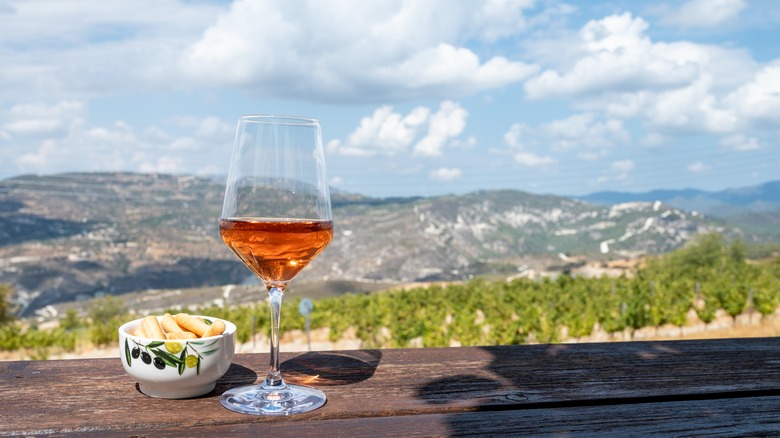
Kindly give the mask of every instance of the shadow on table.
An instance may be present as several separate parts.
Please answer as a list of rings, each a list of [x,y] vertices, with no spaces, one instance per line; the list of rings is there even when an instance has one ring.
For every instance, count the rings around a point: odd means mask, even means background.
[[[281,364],[281,369],[284,379],[292,383],[323,386],[334,386],[354,384],[368,379],[372,377],[382,358],[382,353],[378,350],[359,350],[355,351],[333,352],[309,352],[288,360]]]
[[[536,386],[543,377],[539,375],[538,370],[554,369],[557,352],[538,346],[529,346],[523,350],[533,350],[533,354],[522,354],[530,360],[508,360],[502,355],[503,347],[484,348],[490,357],[486,358],[481,354],[480,360],[487,359],[484,367],[472,374],[455,374],[434,379],[417,388],[416,393],[417,398],[431,405],[444,406],[455,411],[460,407],[465,415],[455,414],[445,415],[443,420],[449,430],[448,436],[495,434],[494,424],[490,421],[481,421],[466,413],[477,411],[499,411],[527,403],[534,398],[534,390],[526,391]],[[537,368],[524,366],[532,362],[536,363]],[[511,425],[505,424],[501,427],[512,429]],[[545,365],[539,365],[543,360]]]
[[[678,365],[692,355],[677,345],[672,347],[662,342],[654,341],[641,343],[595,344],[587,346],[568,344],[484,347],[479,354],[481,360],[485,360],[485,366],[471,374],[455,374],[434,379],[417,388],[416,396],[430,405],[445,405],[453,410],[463,406],[463,412],[476,411],[503,411],[545,407],[552,408],[571,405],[572,398],[587,393],[599,400],[574,400],[577,405],[586,405],[613,402],[636,392],[633,375],[641,373],[644,377],[643,390],[663,394],[668,390],[669,374],[682,369]],[[479,424],[475,424],[473,415],[452,415],[445,418],[452,435],[479,433]],[[619,356],[623,366],[610,368],[606,379],[598,365]],[[507,425],[507,430],[517,425],[517,430],[527,430],[528,424]],[[619,348],[621,355],[613,354]],[[700,369],[694,369],[694,373],[701,373]],[[529,409],[527,419],[533,415]]]
[[[254,383],[257,378],[257,373],[246,367],[232,363],[229,369],[224,376],[217,381],[214,389],[208,393],[194,398],[206,398],[220,395],[227,390],[234,387],[248,385]],[[143,394],[138,383],[135,383],[135,389],[141,394]]]
[[[254,371],[246,367],[232,363],[226,374],[218,380],[215,389],[209,394],[220,394],[230,388],[252,384],[257,380],[258,374]]]
[[[497,380],[474,376],[475,375],[457,375],[443,378],[433,381],[422,387],[418,388],[417,397],[430,404],[440,405],[447,404],[472,391],[476,388],[480,388],[480,392],[498,391],[501,387],[501,383]]]

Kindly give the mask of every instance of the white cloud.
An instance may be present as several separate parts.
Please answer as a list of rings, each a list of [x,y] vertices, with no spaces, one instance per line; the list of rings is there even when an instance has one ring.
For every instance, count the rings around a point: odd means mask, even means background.
[[[374,156],[392,156],[407,152],[413,143],[412,154],[416,156],[440,156],[444,147],[448,142],[458,138],[465,129],[468,112],[457,103],[450,101],[443,101],[436,113],[425,107],[417,107],[405,116],[396,112],[388,105],[377,108],[371,116],[362,118],[359,126],[349,136],[346,142],[336,139],[330,141],[327,146],[328,151],[342,155],[367,157]],[[467,140],[467,144],[472,140]]]
[[[7,133],[10,138],[19,138],[32,137],[39,138],[54,135],[65,135],[69,125],[74,119],[84,117],[84,103],[80,101],[62,101],[52,104],[46,104],[41,102],[27,103],[15,105],[5,112],[0,112],[0,127]]]
[[[170,150],[175,150],[184,151],[184,153],[191,153],[207,149],[220,142],[224,143],[225,139],[232,138],[235,132],[235,127],[214,116],[208,116],[203,118],[193,117],[183,117],[175,118],[174,124],[177,126],[193,132],[192,134],[178,137],[173,137],[169,135],[158,135],[159,140],[165,143]],[[152,129],[160,129],[155,127]]]
[[[95,1],[77,1],[65,4],[58,0],[38,0],[34,2],[17,2],[13,10],[6,14],[1,14],[4,32],[1,41],[13,43],[29,43],[34,47],[51,47],[50,38],[63,38],[58,47],[70,48],[78,44],[100,43],[133,38],[138,27],[142,27],[159,37],[197,31],[217,13],[224,8],[208,2],[195,2],[175,0],[168,2],[160,2],[153,0],[138,0],[130,4],[117,0]]]
[[[139,165],[139,171],[146,173],[166,173],[171,174],[180,173],[183,169],[182,163],[183,163],[182,157],[161,156],[156,158],[153,162],[144,162]]]
[[[169,1],[138,0],[131,5],[117,0],[63,2],[59,0],[13,1],[0,19],[0,175],[71,170],[141,170],[219,173],[225,170],[235,125],[204,113],[257,104],[260,110],[281,103],[283,108],[334,109],[335,128],[351,122],[354,130],[341,132],[328,145],[345,181],[353,181],[348,170],[354,162],[418,167],[414,177],[424,180],[432,160],[440,170],[458,170],[444,156],[457,151],[459,163],[472,158],[480,166],[478,146],[500,147],[499,133],[514,121],[523,121],[507,129],[500,159],[518,166],[567,168],[571,160],[604,160],[582,180],[602,172],[611,181],[639,165],[610,156],[618,146],[632,147],[630,132],[648,133],[635,143],[648,147],[681,143],[675,136],[707,134],[700,143],[737,151],[767,150],[780,125],[780,60],[765,62],[772,51],[752,39],[755,34],[775,35],[757,12],[741,25],[739,32],[689,31],[665,28],[653,33],[658,23],[632,13],[594,17],[605,5],[578,4],[578,15],[570,17],[575,7],[530,0],[488,0],[481,2],[362,0],[323,2],[297,0]],[[678,27],[724,26],[744,12],[747,1],[689,1],[675,10]],[[627,3],[624,10],[653,12],[653,7]],[[176,117],[170,114],[183,108],[196,116]],[[579,29],[568,27],[583,18],[590,21]],[[374,157],[376,161],[350,160],[349,156]],[[523,102],[518,90],[538,102]],[[482,92],[470,99],[455,99]]]
[[[699,161],[689,164],[687,170],[692,173],[701,173],[709,171],[711,168],[710,166],[706,164]]]
[[[481,39],[489,42],[493,42],[502,37],[510,36],[525,30],[527,24],[522,10],[532,8],[536,5],[534,0],[507,1],[505,0],[490,0],[482,2],[481,8],[477,13],[474,20],[475,27]]]
[[[546,156],[530,151],[537,144],[537,137],[538,133],[533,129],[522,123],[514,123],[503,136],[504,141],[510,149],[510,152],[515,163],[525,167],[548,167],[557,163],[557,160],[551,156]]]
[[[398,86],[405,87],[396,81],[400,79],[406,81],[406,86],[416,90],[431,92],[435,95],[441,95],[435,89],[444,87],[448,89],[450,94],[469,94],[484,89],[496,88],[526,78],[536,71],[534,67],[518,62],[512,62],[503,57],[495,57],[482,64],[476,54],[465,48],[458,48],[446,43],[441,43],[436,46],[422,50],[401,63],[388,68],[383,66],[379,67],[380,74],[374,80],[378,79],[385,83],[392,81]]]
[[[14,121],[6,123],[4,127],[8,132],[15,133],[44,133],[58,130],[63,127],[61,120],[53,119],[39,119],[30,119]]]
[[[533,167],[542,166],[549,166],[558,163],[556,157],[533,151],[543,147],[559,154],[574,151],[581,160],[594,160],[606,157],[615,146],[627,144],[630,139],[630,135],[623,125],[622,121],[617,119],[601,120],[593,113],[582,113],[573,115],[567,118],[550,122],[537,127],[530,127],[521,123],[516,123],[505,133],[503,138],[513,156],[515,162],[521,165]]]
[[[715,96],[711,94],[712,78],[707,75],[703,75],[688,86],[660,93],[655,97],[655,101],[646,108],[645,113],[646,122],[652,127],[668,132],[691,133],[721,133],[730,132],[738,127],[739,121],[735,113],[719,103]]]
[[[591,113],[583,113],[573,115],[565,119],[554,121],[543,125],[540,129],[555,151],[565,151],[578,148],[580,157],[586,159],[595,159],[605,155],[609,149],[617,145],[626,143],[630,137],[621,120],[613,119],[602,121],[597,120],[596,115]]]
[[[11,107],[7,114],[12,118],[58,117],[65,116],[83,110],[85,106],[84,102],[78,101],[66,101],[57,102],[56,104],[50,105],[40,102],[19,104]]]
[[[451,168],[444,167],[433,170],[429,174],[429,179],[440,182],[449,182],[457,179],[462,176],[462,171],[458,168]]]
[[[573,59],[568,63],[559,63],[558,69],[549,69],[525,82],[525,90],[529,98],[542,99],[558,97],[576,98],[578,107],[594,112],[602,112],[609,119],[639,119],[651,130],[660,134],[723,133],[735,132],[747,123],[760,121],[777,123],[780,105],[775,90],[780,82],[772,64],[756,74],[758,65],[745,50],[693,43],[688,41],[668,42],[653,42],[646,33],[649,25],[643,18],[625,13],[587,22],[578,35],[579,50],[565,53]]]
[[[224,138],[225,135],[229,135],[234,132],[235,128],[232,124],[229,124],[214,116],[207,116],[198,123],[195,135],[200,138]]]
[[[646,33],[650,25],[642,18],[626,13],[588,22],[581,30],[577,38],[568,43],[579,49],[564,52],[559,56],[568,58],[570,62],[560,62],[557,70],[551,68],[525,82],[526,93],[531,98],[545,98],[563,96],[574,96],[581,97],[608,94],[620,104],[612,110],[635,113],[637,108],[647,96],[639,94],[689,85],[703,75],[709,75],[716,89],[730,89],[748,79],[753,73],[756,64],[744,49],[727,48],[684,41],[672,42],[653,42]]]
[[[760,126],[771,125],[776,126],[780,121],[780,61],[776,61],[758,71],[753,79],[725,97],[725,102],[734,109],[739,116],[745,119],[746,123],[753,124]]]
[[[558,162],[553,157],[547,156],[543,156],[530,152],[521,151],[513,154],[513,158],[516,163],[523,166],[530,167],[542,167],[552,165]]]
[[[0,171],[9,174],[30,172],[39,173],[49,173],[79,170],[86,171],[116,171],[197,172],[212,170],[218,165],[225,170],[229,157],[230,143],[233,137],[233,129],[215,117],[193,118],[179,118],[180,122],[169,124],[171,129],[184,130],[183,134],[168,132],[156,126],[148,127],[140,131],[127,122],[122,120],[100,125],[90,124],[85,117],[89,108],[82,102],[64,101],[49,105],[38,103],[13,106],[7,111],[0,113],[0,127],[9,134],[2,136],[7,142],[0,151]]]
[[[697,70],[693,64],[686,61],[684,53],[672,53],[662,44],[654,44],[645,34],[649,24],[640,17],[633,17],[629,12],[588,22],[580,32],[581,57],[568,72],[562,73],[550,69],[526,82],[525,89],[528,96],[532,98],[541,98],[572,95],[576,96],[609,91],[649,88],[661,88],[686,83],[696,76]]]
[[[616,95],[612,95],[606,98],[604,102],[598,102],[594,105],[597,108],[603,108],[604,113],[608,117],[627,119],[636,117],[641,114],[644,109],[652,100],[653,94],[647,91],[640,91],[620,93]]]
[[[448,143],[448,147],[449,146],[453,148],[466,150],[472,149],[478,146],[478,139],[474,136],[469,136],[468,138],[464,139],[457,138]]]
[[[514,123],[510,128],[504,135],[504,140],[507,145],[511,148],[519,149],[524,147],[525,143],[525,138],[529,132],[529,127],[522,123]]]
[[[173,140],[169,145],[172,150],[176,151],[180,151],[183,153],[191,153],[198,150],[200,145],[193,138],[189,137],[181,137]]]
[[[493,43],[526,32],[525,11],[534,7],[534,0],[453,3],[446,0],[416,2],[343,0],[338,3],[282,0],[217,2],[140,0],[130,3],[115,0],[69,2],[43,0],[16,3],[0,16],[1,77],[0,98],[86,98],[115,93],[235,87],[251,90],[255,95],[348,102],[384,102],[421,97],[450,98],[523,80],[536,71],[534,66],[496,54],[481,58],[468,46]]]
[[[609,166],[608,170],[602,171],[600,175],[595,177],[592,182],[598,185],[602,185],[607,183],[624,181],[629,179],[631,171],[637,166],[634,161],[630,159],[623,159],[621,160],[613,161]]]
[[[441,103],[439,111],[431,115],[428,125],[428,132],[420,141],[415,144],[413,153],[417,156],[440,156],[444,146],[449,139],[458,137],[465,129],[468,112],[455,102],[445,101]]]
[[[756,137],[747,137],[743,134],[736,134],[731,136],[723,138],[720,142],[721,145],[730,149],[737,151],[749,151],[756,150],[760,148],[760,143]]]
[[[464,44],[471,40],[493,40],[523,32],[522,12],[534,2],[452,2],[441,0],[418,2],[377,1],[370,4],[358,0],[324,4],[317,2],[283,2],[238,0],[181,56],[181,70],[192,78],[209,83],[248,88],[261,95],[321,100],[373,102],[422,97],[451,97],[502,86],[522,80],[535,72],[534,66],[497,55],[483,60]]]
[[[349,137],[346,144],[337,139],[328,143],[328,150],[342,155],[361,156],[370,156],[381,155],[390,156],[404,152],[414,140],[422,125],[428,121],[430,110],[423,107],[414,108],[406,117],[393,111],[393,107],[387,105],[376,109],[371,116],[362,118],[359,126]]]
[[[627,178],[630,172],[635,168],[635,164],[631,159],[626,159],[613,162],[610,167],[616,174],[616,179],[623,180]]]
[[[197,38],[223,7],[205,2],[139,0],[131,3],[119,1],[81,1],[64,3],[57,0],[15,3],[11,13],[0,14],[0,50],[4,60],[0,65],[0,75],[3,79],[0,95],[2,100],[85,99],[108,93],[119,93],[182,86],[182,76],[176,67],[177,54],[183,50],[189,42]]]
[[[641,140],[641,144],[646,147],[650,148],[654,148],[662,146],[666,142],[666,138],[662,135],[658,133],[651,133],[644,136]]]
[[[690,0],[682,4],[677,10],[669,10],[662,19],[665,23],[686,28],[702,28],[719,26],[738,17],[739,13],[747,7],[747,2],[744,0]]]

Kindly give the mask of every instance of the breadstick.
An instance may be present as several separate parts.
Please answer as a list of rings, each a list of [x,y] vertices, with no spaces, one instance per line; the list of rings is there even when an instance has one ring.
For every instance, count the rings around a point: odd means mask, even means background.
[[[146,335],[148,337],[152,339],[159,339],[163,340],[166,339],[163,331],[156,316],[151,315],[144,318],[143,319],[141,324]]]
[[[181,332],[185,331],[181,329],[172,315],[167,313],[161,317],[160,322],[162,328],[166,334],[177,332]]]
[[[198,337],[202,337],[205,333],[209,331],[209,327],[206,323],[199,319],[184,313],[179,313],[174,316],[175,320],[180,327],[188,331],[195,333]]]
[[[143,326],[141,323],[132,330],[130,332],[131,335],[139,337],[146,337],[146,335],[143,329]]]
[[[207,337],[220,335],[226,330],[226,326],[222,320],[218,319],[214,319],[209,329],[202,337]]]
[[[177,339],[175,340],[184,339],[195,339],[199,338],[195,334],[191,332],[180,331],[178,332],[170,332],[166,333],[166,335],[167,339],[172,340]]]

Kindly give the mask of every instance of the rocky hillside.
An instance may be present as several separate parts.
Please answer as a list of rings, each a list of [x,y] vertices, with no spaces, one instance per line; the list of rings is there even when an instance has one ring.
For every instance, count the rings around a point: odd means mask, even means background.
[[[652,202],[658,200],[668,205],[692,211],[698,211],[724,220],[745,230],[776,240],[780,239],[780,181],[771,181],[759,185],[746,187],[735,188],[714,192],[690,189],[676,190],[658,190],[641,193],[613,192],[602,192],[590,194],[579,198],[585,201],[605,205],[612,205],[636,201],[645,201]]]
[[[534,195],[516,191],[489,191],[466,195],[378,202],[371,200],[342,203],[338,209],[338,237],[327,253],[332,275],[371,278],[394,278],[407,281],[416,280],[455,279],[478,272],[486,262],[520,265],[531,256],[562,254],[564,260],[574,255],[622,257],[665,252],[678,247],[698,233],[728,230],[724,223],[665,206],[660,203],[630,203],[604,207],[560,197]]]
[[[249,277],[249,271],[225,248],[218,235],[217,224],[222,204],[223,186],[219,181],[191,176],[93,173],[19,177],[0,181],[0,283],[12,283],[27,314],[48,304],[93,296],[100,293],[116,294],[149,289],[197,287],[241,283]],[[656,202],[635,202],[606,206],[560,197],[535,195],[517,191],[485,191],[466,195],[425,198],[379,199],[339,193],[332,195],[336,228],[333,244],[301,274],[298,281],[315,280],[402,281],[458,280],[488,272],[515,273],[532,264],[568,263],[573,257],[610,258],[666,252],[678,247],[698,233],[716,231],[738,235],[747,241],[757,239],[721,221]]]

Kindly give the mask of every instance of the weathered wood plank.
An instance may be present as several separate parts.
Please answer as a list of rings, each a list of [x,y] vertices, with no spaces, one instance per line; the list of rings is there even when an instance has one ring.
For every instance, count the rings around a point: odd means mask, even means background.
[[[656,403],[626,404],[594,406],[466,412],[378,417],[310,420],[299,417],[292,417],[270,422],[249,422],[228,424],[156,427],[145,424],[120,430],[95,430],[88,427],[59,433],[100,437],[219,436],[242,437],[255,437],[261,434],[280,438],[310,436],[431,437],[450,436],[590,436],[623,438],[632,436],[653,437],[747,436],[754,437],[774,437],[780,433],[780,396]]]
[[[780,338],[621,343],[350,351],[283,355],[282,370],[289,382],[308,384],[324,389],[329,398],[326,406],[312,413],[290,418],[253,418],[230,412],[219,406],[218,394],[232,386],[254,382],[269,359],[265,354],[235,356],[234,365],[212,394],[191,400],[160,400],[143,396],[124,372],[119,359],[24,362],[0,362],[0,399],[5,407],[0,412],[0,435],[26,431],[40,434],[73,431],[145,431],[199,427],[205,429],[268,427],[275,424],[297,424],[303,428],[346,421],[383,426],[383,421],[415,422],[414,417],[449,418],[488,418],[493,415],[528,415],[532,411],[569,412],[573,409],[645,409],[653,402],[704,405],[720,400],[737,399],[744,403],[758,395],[773,400],[780,392]]]

